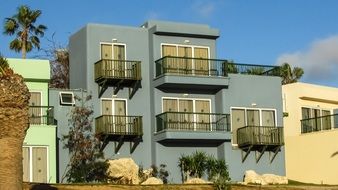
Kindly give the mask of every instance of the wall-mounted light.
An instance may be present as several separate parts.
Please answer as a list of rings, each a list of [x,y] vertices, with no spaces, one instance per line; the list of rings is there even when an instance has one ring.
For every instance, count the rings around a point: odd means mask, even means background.
[[[190,40],[186,40],[188,39],[184,40],[184,43],[190,43]]]
[[[252,108],[253,107],[257,106],[257,104],[255,103],[251,103]]]
[[[111,96],[114,98],[116,98],[118,96],[114,94],[114,95]]]
[[[113,42],[117,42],[117,39],[115,38],[112,39]]]

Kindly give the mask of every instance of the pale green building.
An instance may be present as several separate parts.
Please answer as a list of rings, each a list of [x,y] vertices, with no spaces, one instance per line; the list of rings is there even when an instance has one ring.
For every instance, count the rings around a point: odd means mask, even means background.
[[[33,182],[56,183],[56,124],[54,118],[53,107],[48,106],[48,83],[50,80],[50,66],[48,60],[28,59],[8,59],[11,68],[17,73],[23,76],[27,86],[31,94],[29,111],[30,121],[30,126],[24,141],[23,150],[23,180],[27,182]]]

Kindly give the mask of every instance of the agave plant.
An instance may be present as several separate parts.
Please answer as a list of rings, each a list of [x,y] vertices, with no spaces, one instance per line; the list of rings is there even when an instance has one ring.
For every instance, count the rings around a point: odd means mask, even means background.
[[[0,148],[1,152],[0,157],[0,189],[8,189],[9,186],[12,189],[22,189],[23,172],[22,165],[22,147],[26,132],[29,126],[28,109],[30,94],[28,89],[24,82],[23,77],[17,74],[10,68],[6,59],[0,56]]]

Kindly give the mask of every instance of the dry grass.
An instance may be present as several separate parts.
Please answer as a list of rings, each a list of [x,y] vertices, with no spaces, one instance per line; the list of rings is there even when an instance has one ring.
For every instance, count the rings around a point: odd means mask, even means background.
[[[49,184],[44,184],[24,183],[24,190],[214,190],[213,185],[207,184],[195,184],[193,185],[189,184],[180,185],[182,184],[172,185],[174,184],[168,185],[108,185],[86,184],[53,184],[47,185]],[[330,186],[326,185],[322,186],[314,185],[270,185],[266,186],[252,185],[232,185],[230,190],[253,190],[257,189],[268,190],[338,190],[338,186]]]

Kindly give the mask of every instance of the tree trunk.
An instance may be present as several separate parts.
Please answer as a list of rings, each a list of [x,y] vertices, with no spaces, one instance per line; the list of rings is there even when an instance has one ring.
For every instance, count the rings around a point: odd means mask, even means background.
[[[1,162],[0,163],[0,189],[3,190],[21,190],[22,188],[23,168],[22,170],[22,141],[16,138],[2,138],[4,139],[0,139],[0,152],[1,150],[0,158]],[[21,163],[21,164],[18,165],[18,163]]]
[[[30,95],[28,89],[20,75],[14,74],[13,73],[8,75],[0,77],[0,190],[22,190],[22,181],[23,177],[22,164],[22,147],[26,132],[29,126],[28,106]]]

